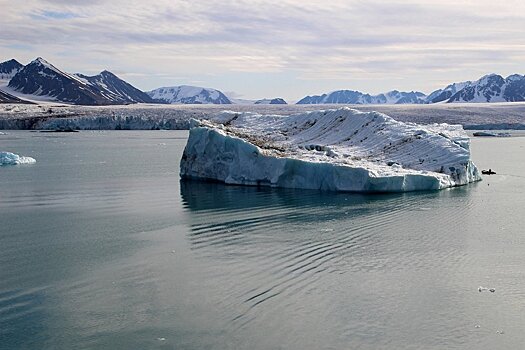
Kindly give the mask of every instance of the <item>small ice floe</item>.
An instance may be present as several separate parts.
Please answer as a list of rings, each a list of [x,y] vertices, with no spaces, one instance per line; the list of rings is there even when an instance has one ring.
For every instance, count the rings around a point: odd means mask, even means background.
[[[502,330],[497,330],[496,332],[497,334],[501,334],[501,335],[506,333]]]
[[[478,289],[479,292],[489,291],[493,293],[496,291],[495,288],[490,288],[479,286]]]
[[[35,163],[36,161],[34,158],[22,156],[9,152],[0,152],[0,166],[7,165],[31,164]]]
[[[480,137],[511,137],[511,135],[510,133],[500,132],[495,132],[497,133],[491,132],[482,131],[480,132],[475,132],[474,131],[473,136]]]
[[[479,325],[475,325],[475,328],[481,328],[481,326]]]
[[[8,135],[8,134],[4,132],[0,132],[0,135]]]
[[[166,341],[166,338],[162,337],[157,338],[158,341]]]

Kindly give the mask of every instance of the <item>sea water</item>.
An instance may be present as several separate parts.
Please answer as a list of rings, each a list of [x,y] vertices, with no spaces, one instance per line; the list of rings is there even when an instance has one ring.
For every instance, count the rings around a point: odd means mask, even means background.
[[[198,182],[180,182],[178,167],[187,136],[185,131],[141,131],[85,132],[67,134],[12,131],[0,136],[0,150],[36,158],[35,164],[0,167],[0,349],[402,349],[518,349],[525,344],[525,137],[472,139],[473,159],[480,169],[491,168],[498,173],[478,183],[439,192],[374,195],[228,186]]]

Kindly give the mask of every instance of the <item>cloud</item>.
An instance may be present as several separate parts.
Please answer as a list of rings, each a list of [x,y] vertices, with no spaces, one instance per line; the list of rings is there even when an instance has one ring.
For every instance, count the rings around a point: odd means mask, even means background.
[[[311,0],[250,0],[224,0],[220,4],[202,1],[158,0],[154,6],[144,0],[82,1],[27,0],[23,2],[0,1],[3,9],[1,47],[6,59],[14,56],[26,61],[41,55],[65,69],[76,71],[109,69],[128,72],[131,80],[146,89],[154,88],[160,77],[188,77],[174,82],[178,84],[196,80],[223,84],[233,91],[252,90],[255,95],[258,85],[269,86],[260,73],[270,74],[277,81],[274,94],[298,99],[319,80],[318,86],[339,86],[345,81],[347,88],[380,91],[396,88],[428,89],[428,82],[446,79],[450,81],[472,79],[489,72],[508,74],[521,71],[525,48],[522,39],[525,32],[525,2],[512,0],[496,3],[485,0],[443,0],[439,2],[359,0],[333,0],[328,4]],[[260,90],[261,95],[271,96],[271,90]],[[246,85],[246,77],[259,79]],[[405,86],[397,86],[401,79]]]

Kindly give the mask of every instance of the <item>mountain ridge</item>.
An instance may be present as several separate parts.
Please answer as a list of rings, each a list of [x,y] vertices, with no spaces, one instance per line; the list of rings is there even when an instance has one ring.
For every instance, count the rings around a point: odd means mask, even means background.
[[[31,100],[31,95],[60,102],[83,105],[115,105],[137,103],[202,104],[283,104],[287,102],[280,98],[252,100],[240,100],[229,98],[221,90],[187,85],[178,85],[162,87],[145,92],[135,87],[107,70],[92,76],[68,73],[58,68],[40,56],[25,66],[15,59],[0,63],[0,89],[4,90],[3,100],[15,101],[26,98]],[[506,77],[492,73],[473,81],[456,82],[431,92],[427,95],[419,91],[403,91],[395,90],[375,95],[354,90],[337,90],[319,95],[308,95],[299,100],[296,104],[413,104],[517,102],[525,101],[525,75],[513,74]]]
[[[475,81],[468,81],[452,83],[441,89],[436,90],[427,95],[419,91],[404,92],[393,90],[389,92],[376,95],[372,95],[354,90],[338,90],[320,95],[307,96],[297,102],[297,104],[422,104],[445,103],[480,103],[503,102],[520,102],[525,101],[525,76],[517,74],[510,75],[506,78],[494,73],[491,73],[484,76]]]

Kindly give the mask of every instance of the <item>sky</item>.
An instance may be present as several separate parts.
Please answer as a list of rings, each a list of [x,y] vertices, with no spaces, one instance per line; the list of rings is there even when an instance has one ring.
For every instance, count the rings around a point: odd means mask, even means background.
[[[392,90],[430,92],[454,82],[477,79],[486,74],[495,73],[505,76],[516,73],[525,74],[525,0],[462,0],[419,1],[339,0],[322,1],[302,0],[237,0],[208,1],[200,0],[22,0],[0,0],[0,61],[14,58],[24,64],[40,56],[69,73],[96,74],[106,69],[145,91],[163,86],[192,85],[217,88],[231,97],[251,99],[281,97],[293,102],[307,95],[320,94],[341,89],[350,89],[375,94]]]

